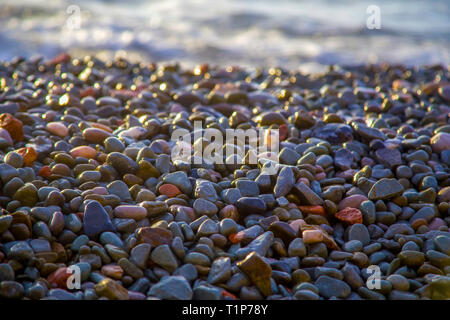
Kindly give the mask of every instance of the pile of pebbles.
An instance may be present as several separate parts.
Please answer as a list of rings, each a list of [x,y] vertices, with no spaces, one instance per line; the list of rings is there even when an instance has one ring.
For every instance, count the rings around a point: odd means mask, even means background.
[[[0,297],[15,299],[296,299],[307,300],[332,299],[450,299],[450,123],[450,96],[449,71],[441,65],[413,68],[400,65],[332,66],[324,73],[308,75],[275,67],[267,70],[201,65],[189,71],[177,65],[138,64],[119,59],[106,63],[90,56],[76,60],[64,53],[50,60],[20,58],[0,63]],[[201,121],[203,128],[228,129],[271,128],[281,132],[276,175],[263,174],[264,163],[250,164],[247,157],[236,163],[217,164],[172,160],[171,132],[180,128],[192,131],[194,121]],[[80,287],[69,278],[74,270],[80,270]],[[209,143],[203,137],[195,143]],[[370,280],[379,275],[378,283]]]

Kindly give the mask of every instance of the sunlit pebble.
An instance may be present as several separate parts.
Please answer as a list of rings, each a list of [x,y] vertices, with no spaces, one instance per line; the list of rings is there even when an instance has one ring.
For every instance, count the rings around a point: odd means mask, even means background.
[[[56,112],[52,110],[45,112],[42,116],[43,119],[47,121],[52,121],[54,120],[56,116]]]
[[[134,139],[139,139],[139,138],[147,133],[147,130],[141,127],[133,127],[131,128],[126,130],[119,133],[119,137],[121,137],[121,138],[126,136],[131,137]]]
[[[68,128],[62,123],[60,122],[51,122],[47,124],[46,129],[48,131],[53,134],[63,138],[67,136],[69,132]]]
[[[73,148],[70,152],[70,153],[73,158],[80,157],[84,157],[90,159],[95,158],[98,152],[94,149],[92,147],[86,146],[78,146],[80,147]]]

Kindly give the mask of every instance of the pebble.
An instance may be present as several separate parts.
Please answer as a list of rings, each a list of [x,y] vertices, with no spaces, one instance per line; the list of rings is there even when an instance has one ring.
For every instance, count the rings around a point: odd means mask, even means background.
[[[347,207],[348,208],[343,209],[336,213],[336,218],[348,224],[362,224],[363,220],[362,219],[362,214],[360,210],[359,209]]]
[[[262,259],[256,252],[252,252],[243,260],[237,263],[237,265],[250,279],[264,296],[269,296],[271,293],[271,280],[272,269],[269,264]]]
[[[351,291],[350,286],[343,281],[338,279],[333,278],[326,275],[321,275],[314,283],[319,290],[320,295],[328,299],[332,297],[340,298],[345,299],[350,295]]]
[[[350,241],[353,240],[357,240],[359,241],[365,246],[369,244],[371,239],[370,240],[370,235],[368,230],[365,225],[361,224],[353,224],[353,225],[349,227],[348,234],[348,238]]]
[[[266,204],[261,198],[255,197],[241,197],[237,202],[237,206],[239,213],[245,215],[257,213],[262,213],[266,211],[267,207],[266,208]]]
[[[2,281],[0,284],[0,297],[1,297],[5,299],[21,299],[24,293],[24,289],[23,285],[15,281]]]
[[[168,245],[160,245],[153,250],[150,256],[151,261],[152,261],[168,271],[171,272],[175,271],[177,269],[178,265],[177,261],[175,257],[170,249]]]
[[[132,219],[138,221],[143,219],[146,218],[147,214],[147,210],[144,208],[140,206],[130,205],[120,205],[122,206],[117,206],[114,210],[114,216],[118,218],[125,219]]]
[[[193,208],[198,217],[205,215],[208,216],[212,216],[218,213],[218,209],[216,205],[212,202],[201,198],[200,199],[196,199],[193,204]]]
[[[290,167],[285,167],[280,170],[280,171],[275,185],[273,191],[275,197],[277,198],[282,197],[288,194],[291,190],[295,183],[294,173]]]
[[[97,295],[101,297],[105,297],[111,300],[129,300],[129,295],[127,290],[117,282],[114,280],[107,278],[106,278],[97,283],[94,288]]]
[[[207,278],[207,282],[211,284],[225,283],[228,281],[232,274],[231,265],[231,261],[229,257],[221,257],[214,260]]]
[[[46,130],[52,134],[56,135],[62,138],[66,137],[69,133],[69,129],[61,122],[49,122],[46,126]]]
[[[394,179],[383,178],[376,182],[371,189],[368,195],[370,200],[384,200],[395,197],[401,193],[404,189],[402,185],[398,181]]]
[[[161,299],[174,300],[188,300],[192,299],[193,291],[191,287],[185,278],[180,276],[169,276],[162,279],[156,284],[151,287],[148,293],[151,296],[157,297]]]
[[[93,238],[103,232],[108,231],[116,231],[112,223],[108,214],[100,203],[96,201],[92,201],[87,204],[85,208],[83,222],[84,228],[84,232],[88,237]]]

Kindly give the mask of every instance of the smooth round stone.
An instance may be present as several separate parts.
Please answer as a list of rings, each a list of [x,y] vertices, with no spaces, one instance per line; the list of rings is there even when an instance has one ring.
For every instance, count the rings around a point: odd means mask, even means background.
[[[191,264],[184,264],[181,266],[174,272],[173,273],[174,276],[181,276],[185,278],[186,280],[191,281],[195,280],[197,278],[198,274],[198,272],[195,266]]]
[[[393,274],[389,276],[388,275],[387,280],[391,283],[393,290],[405,291],[409,291],[410,285],[408,281],[408,279],[401,275],[395,274]]]
[[[280,170],[280,171],[278,175],[274,189],[273,188],[274,197],[279,198],[287,195],[291,190],[295,183],[295,177],[293,172],[291,168],[289,167],[285,167]]]
[[[10,215],[2,215],[4,216],[0,216],[0,233],[2,233],[6,231],[10,226],[13,220],[13,217]]]
[[[387,211],[378,211],[380,212],[376,212],[376,221],[384,224],[385,225],[390,225],[396,222],[396,217],[394,213]]]
[[[115,152],[123,152],[126,146],[125,145],[123,142],[115,137],[108,137],[104,142],[105,148],[108,153]]]
[[[70,155],[74,158],[81,157],[89,159],[93,159],[97,156],[98,152],[93,148],[88,146],[78,146],[80,147],[76,147],[70,150]]]
[[[255,181],[243,180],[238,180],[236,183],[236,188],[240,190],[242,196],[247,197],[251,197],[258,196],[259,194],[259,189],[258,185]]]
[[[59,189],[54,187],[40,187],[38,191],[38,197],[40,201],[45,201],[50,193],[53,191],[59,191]]]
[[[116,180],[107,185],[108,192],[117,196],[123,201],[132,200],[131,195],[127,185],[122,181],[120,180]]]
[[[5,155],[4,160],[5,163],[12,166],[16,168],[20,168],[23,166],[24,162],[24,160],[22,156],[16,152],[10,151],[12,152],[9,152]]]
[[[219,226],[220,230],[220,233],[225,236],[229,236],[229,235],[237,232],[238,230],[238,226],[236,222],[232,219],[226,218],[222,220],[221,221]]]
[[[232,204],[236,204],[237,202],[242,196],[239,190],[240,189],[232,188],[228,188],[230,189],[223,190],[221,193],[221,197],[225,203]]]
[[[178,171],[176,172],[170,173],[164,176],[163,181],[166,183],[172,184],[176,186],[184,193],[188,195],[191,194],[192,190],[192,186],[188,178],[187,174],[183,171]]]
[[[394,179],[383,178],[376,182],[371,189],[368,196],[370,200],[383,200],[391,198],[396,196],[400,194],[404,189],[402,185],[398,181]]]
[[[24,293],[24,289],[23,285],[17,282],[13,281],[2,281],[0,284],[0,297],[8,299],[21,299]]]
[[[306,256],[307,252],[306,246],[301,238],[296,238],[290,242],[288,249],[288,255],[292,257],[293,257],[297,256],[302,257]]]
[[[213,184],[209,181],[203,180],[197,180],[195,190],[194,189],[194,194],[195,198],[203,198],[210,201],[216,201],[218,197],[215,189]]]
[[[363,221],[365,225],[367,225],[374,224],[376,220],[376,210],[375,205],[372,201],[368,200],[369,201],[365,201],[360,204],[359,208],[363,216]]]
[[[8,258],[11,259],[15,259],[21,261],[28,261],[34,257],[34,253],[31,247],[26,242],[22,241],[20,241],[12,246],[8,254]]]
[[[178,267],[178,263],[176,259],[168,245],[161,245],[154,249],[153,250],[150,256],[151,261],[152,261],[163,268],[170,272],[174,272],[177,268]]]
[[[123,242],[120,238],[119,236],[112,232],[103,232],[100,236],[100,241],[103,245],[110,244],[120,248],[123,248]]]
[[[199,237],[206,236],[206,237],[219,232],[219,226],[215,221],[208,219],[206,219],[199,227],[197,233],[197,237]]]
[[[263,126],[269,126],[273,124],[276,124],[281,125],[287,122],[286,121],[286,120],[282,114],[277,112],[267,112],[263,114],[262,114],[260,118],[260,125]]]
[[[82,135],[83,139],[91,143],[101,143],[106,139],[112,135],[108,132],[98,128],[87,128],[83,131]]]
[[[151,246],[150,244],[144,243],[136,246],[131,250],[130,255],[130,261],[132,262],[142,269],[146,269],[148,259],[150,254]]]
[[[24,185],[24,186],[17,190],[13,197],[14,200],[16,200],[20,201],[22,205],[32,207],[35,205],[38,200],[38,196],[37,189],[33,184],[29,183],[28,183]]]
[[[377,252],[376,252],[370,255],[370,263],[374,265],[377,265],[383,261],[386,260],[387,256],[387,255],[385,252],[381,251]]]
[[[84,233],[89,237],[94,237],[105,231],[114,231],[115,229],[112,223],[108,214],[100,203],[96,201],[90,201],[85,207],[83,223],[84,227]]]
[[[342,210],[348,207],[353,208],[359,208],[361,204],[361,203],[368,200],[366,196],[358,194],[354,195],[352,195],[346,198],[339,202],[338,210]]]
[[[87,245],[89,241],[89,238],[85,235],[80,235],[74,240],[71,246],[71,250],[77,252],[80,250],[81,246]]]
[[[316,160],[316,164],[321,166],[323,168],[327,168],[331,165],[333,164],[333,158],[331,156],[327,155],[320,155]]]
[[[197,300],[221,300],[222,298],[222,292],[219,288],[207,286],[205,285],[200,285],[196,287],[195,287],[193,291],[194,293],[194,299]]]
[[[46,130],[49,132],[62,138],[66,137],[69,133],[69,129],[61,122],[51,122],[46,125]]]
[[[396,168],[396,174],[397,178],[404,178],[408,179],[412,177],[413,176],[413,172],[411,168],[407,166],[401,165]]]
[[[340,149],[335,152],[334,159],[334,161],[335,165],[343,171],[350,169],[351,165],[353,161],[353,154],[347,149]]]
[[[291,241],[296,237],[296,233],[295,231],[288,223],[280,221],[276,221],[272,223],[271,223],[268,229],[269,231],[273,232],[274,236],[279,238],[283,240],[287,247]]]
[[[450,256],[450,237],[442,235],[440,235],[435,238],[434,237],[434,242],[436,249],[445,254],[449,256]]]
[[[409,241],[403,245],[402,250],[403,251],[411,250],[414,251],[420,251],[420,247],[414,242],[413,241]]]
[[[355,252],[362,251],[363,245],[361,241],[357,240],[353,240],[346,242],[343,247],[345,251],[350,252]]]
[[[319,290],[320,295],[328,299],[332,297],[341,298],[343,299],[349,296],[351,292],[351,288],[344,281],[337,279],[324,275],[322,275],[316,280],[315,285]]]
[[[302,269],[296,269],[291,275],[292,279],[296,284],[306,282],[307,284],[310,280],[310,276],[308,272]]]
[[[147,211],[144,207],[133,205],[120,205],[122,206],[117,206],[114,210],[114,216],[118,218],[125,219],[133,219],[137,221],[141,220],[147,217]]]
[[[321,276],[328,276],[337,279],[342,280],[345,278],[344,277],[343,273],[339,270],[333,268],[323,267],[316,267],[314,271],[314,274],[315,278],[319,278]]]
[[[376,150],[375,155],[378,162],[386,166],[386,167],[391,169],[396,166],[402,164],[402,162],[401,153],[396,149],[385,148],[381,148],[381,149]]]
[[[44,222],[40,221],[34,224],[32,228],[33,236],[37,238],[41,237],[46,239],[50,240],[52,237],[51,233],[48,227]]]
[[[405,292],[406,291],[392,290],[388,297],[389,300],[417,300],[419,299],[417,295],[413,293]]]
[[[307,290],[316,293],[317,295],[319,294],[319,290],[318,287],[311,283],[307,282],[303,282],[294,287],[297,290]]]
[[[52,298],[56,300],[78,300],[77,296],[68,291],[61,289],[51,289],[48,293],[48,297]]]
[[[38,283],[33,284],[32,286],[27,289],[26,296],[31,299],[34,300],[39,300],[45,297],[45,296],[47,292],[47,288],[42,284],[38,282]]]
[[[111,152],[113,153],[109,153],[106,159],[106,163],[110,165],[115,168],[120,175],[123,175],[129,173],[133,174],[137,172],[138,168],[138,164],[129,157],[121,153],[117,152]]]
[[[320,300],[320,297],[315,292],[308,290],[297,290],[294,295],[294,297],[298,300]]]
[[[101,177],[101,173],[98,171],[83,171],[78,177],[80,184],[91,181],[96,182],[100,181]]]
[[[365,225],[361,224],[355,224],[351,226],[350,226],[348,230],[348,239],[349,241],[353,240],[357,240],[361,242],[363,246],[368,245],[370,242],[370,235],[368,230]]]
[[[281,163],[289,165],[295,165],[300,158],[300,154],[298,154],[295,150],[288,148],[283,148],[280,152],[278,157],[279,157],[280,164]]]
[[[0,178],[2,179],[3,183],[6,183],[13,178],[18,176],[19,174],[17,169],[12,166],[5,163],[1,163],[0,166]]]
[[[193,295],[192,289],[187,281],[184,277],[180,276],[169,276],[164,278],[157,283],[151,287],[148,293],[149,296],[155,296],[161,299],[178,300],[190,300]]]
[[[14,281],[15,277],[15,273],[13,269],[10,264],[6,263],[1,263],[0,266],[0,282],[7,281]]]
[[[410,267],[415,267],[419,266],[423,264],[425,260],[425,256],[424,253],[415,251],[407,250],[399,253],[398,256],[403,264]]]
[[[241,213],[245,215],[262,213],[266,211],[267,207],[266,208],[266,203],[261,198],[255,197],[241,197],[237,202],[237,206],[239,213]]]
[[[210,266],[210,259],[205,255],[201,253],[195,252],[189,252],[185,257],[184,262],[186,263],[190,263],[194,265],[206,266]]]
[[[448,186],[446,187],[441,189],[438,193],[438,201],[441,202],[450,202],[450,186]]]
[[[430,140],[430,144],[434,152],[439,153],[443,152],[442,151],[450,149],[450,133],[442,132],[440,132],[432,137]]]
[[[21,178],[17,178],[19,177],[15,177],[12,179],[4,185],[3,189],[3,193],[5,196],[12,197],[16,192],[19,189],[25,185]]]
[[[194,210],[198,217],[205,215],[210,216],[211,216],[215,215],[218,211],[218,210],[217,206],[213,203],[207,200],[200,198],[201,199],[196,199],[193,204],[193,206]]]

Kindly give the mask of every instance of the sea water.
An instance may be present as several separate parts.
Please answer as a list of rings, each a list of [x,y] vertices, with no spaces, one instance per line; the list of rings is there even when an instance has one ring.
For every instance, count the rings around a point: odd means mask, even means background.
[[[356,64],[385,62],[418,65],[439,63],[448,65],[450,61],[450,0],[421,1],[417,0],[380,0],[376,1],[320,0],[103,0],[0,0],[0,60],[10,59],[15,56],[29,57],[39,55],[50,57],[64,51],[76,55],[95,54],[104,59],[120,56],[133,60],[150,62],[179,61],[188,66],[204,62],[217,65],[277,66],[315,70],[329,64]],[[379,28],[369,29],[368,24],[371,14],[366,10],[371,5],[379,9]]]

